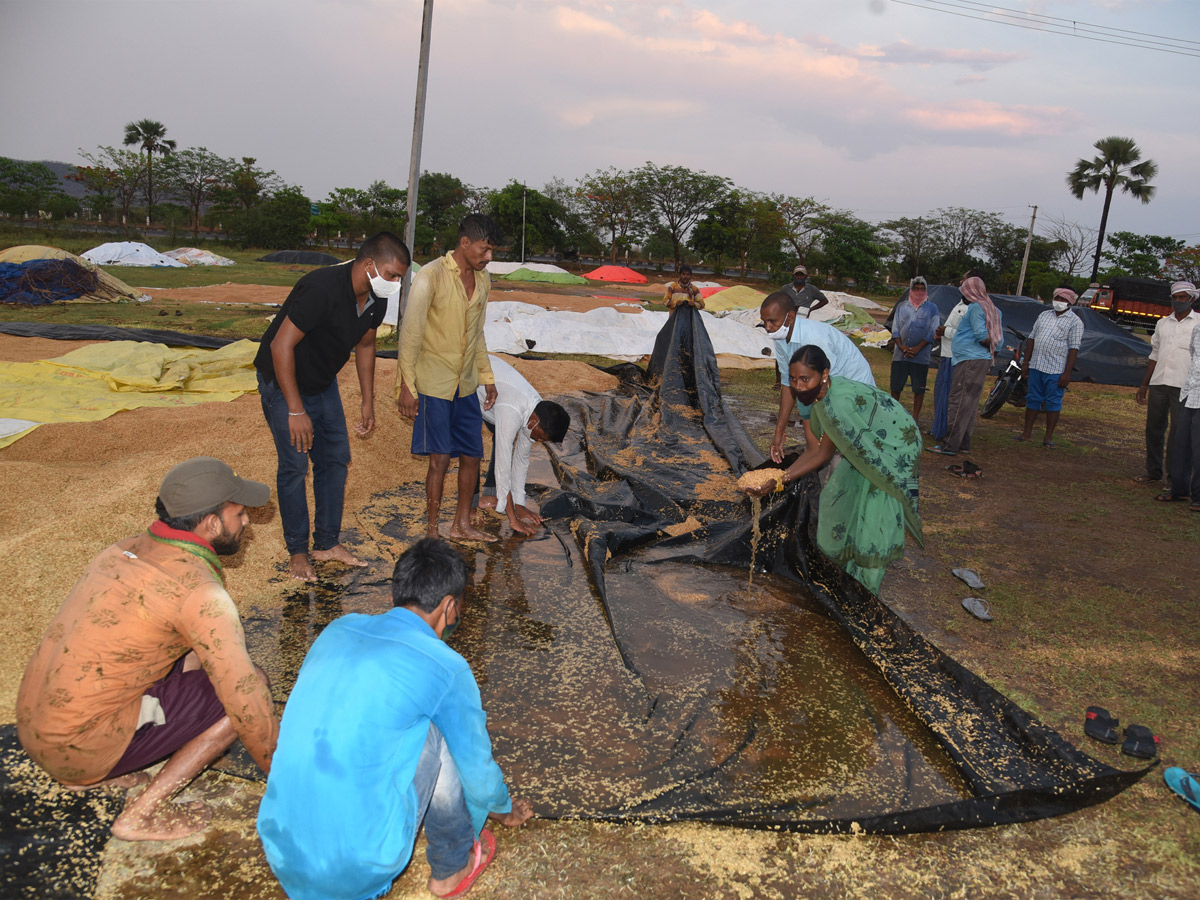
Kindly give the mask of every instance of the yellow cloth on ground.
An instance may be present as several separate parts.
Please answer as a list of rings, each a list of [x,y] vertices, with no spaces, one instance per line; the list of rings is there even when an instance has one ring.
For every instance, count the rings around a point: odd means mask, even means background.
[[[710,312],[738,309],[759,308],[767,295],[766,294],[744,285],[736,285],[710,295],[705,301],[705,308]]]
[[[55,359],[26,363],[0,362],[0,418],[26,420],[36,424],[18,433],[0,434],[0,447],[7,446],[43,423],[97,421],[123,410],[145,407],[188,406],[203,402],[228,401],[258,389],[253,361],[259,344],[243,339],[216,350],[189,348],[170,348],[165,345],[130,341],[116,341],[86,346]]]

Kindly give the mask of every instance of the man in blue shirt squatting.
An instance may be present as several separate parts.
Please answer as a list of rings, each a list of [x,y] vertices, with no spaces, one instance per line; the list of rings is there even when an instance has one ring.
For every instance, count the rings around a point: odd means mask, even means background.
[[[832,375],[840,376],[869,385],[876,386],[868,361],[851,340],[831,325],[799,317],[790,297],[785,291],[776,291],[766,297],[760,308],[760,316],[765,330],[773,342],[780,384],[780,402],[775,434],[770,450],[771,459],[778,464],[782,462],[788,421],[794,408],[802,420],[808,420],[811,407],[796,400],[789,385],[789,366],[792,355],[803,345],[816,345],[822,349],[830,361]]]
[[[368,900],[384,894],[410,862],[417,829],[425,823],[431,892],[440,898],[464,895],[495,855],[496,839],[483,825],[489,817],[516,828],[534,815],[528,800],[511,799],[501,770],[493,758],[478,686],[467,662],[443,642],[459,621],[468,570],[456,550],[439,538],[423,538],[401,555],[393,572],[393,609],[381,615],[350,614],[331,622],[311,647],[286,705],[279,740],[256,825],[271,867],[291,900]]]

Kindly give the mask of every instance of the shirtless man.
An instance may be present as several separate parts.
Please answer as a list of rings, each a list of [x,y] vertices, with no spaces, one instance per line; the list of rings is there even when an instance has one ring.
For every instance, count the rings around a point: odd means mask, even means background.
[[[444,481],[451,458],[459,458],[456,513],[445,536],[455,540],[494,542],[497,538],[475,527],[471,519],[471,500],[477,488],[482,451],[482,410],[491,409],[497,395],[483,332],[490,283],[486,268],[501,240],[498,228],[488,216],[474,213],[461,220],[456,248],[426,266],[415,276],[401,323],[395,396],[400,414],[413,421],[412,454],[429,456],[426,484],[428,537],[439,537],[439,519]],[[482,408],[475,391],[480,384],[485,388]]]

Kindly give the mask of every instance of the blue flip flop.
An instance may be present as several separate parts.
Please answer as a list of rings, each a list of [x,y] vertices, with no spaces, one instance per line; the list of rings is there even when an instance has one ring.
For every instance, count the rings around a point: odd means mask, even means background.
[[[1200,780],[1194,775],[1179,767],[1169,767],[1163,773],[1164,780],[1168,787],[1180,796],[1186,802],[1196,810],[1200,812]]]

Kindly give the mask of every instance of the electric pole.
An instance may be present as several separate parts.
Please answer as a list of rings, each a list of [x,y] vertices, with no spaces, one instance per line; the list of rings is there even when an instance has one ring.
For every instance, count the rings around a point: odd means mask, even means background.
[[[405,239],[411,254],[415,248],[415,225],[425,106],[426,100],[433,5],[433,0],[425,0],[422,25],[412,143],[407,194],[407,219],[405,231]],[[406,305],[412,276],[411,265],[403,278],[402,300]]]
[[[1018,296],[1022,295],[1023,285],[1025,277],[1031,246],[1032,235],[1038,207],[1035,205],[1032,206],[1033,212],[1029,227],[1021,269],[1016,293]]]

